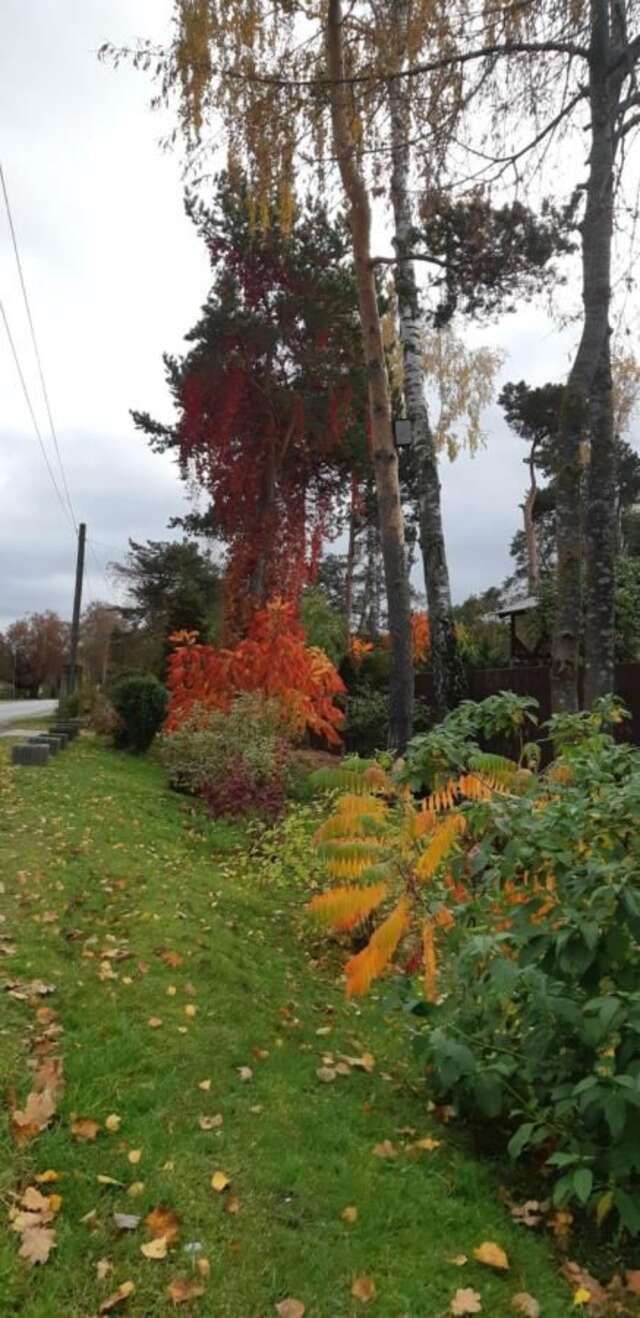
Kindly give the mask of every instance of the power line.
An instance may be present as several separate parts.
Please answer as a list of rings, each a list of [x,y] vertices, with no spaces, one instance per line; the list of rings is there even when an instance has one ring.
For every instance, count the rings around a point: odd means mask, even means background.
[[[46,449],[37,419],[31,400],[26,382],[3,302],[0,298],[0,313],[3,321],[24,395],[45,464],[57,497],[66,518],[70,519],[70,510],[65,503],[57,484]],[[75,533],[75,522],[71,513],[72,526]]]
[[[74,528],[77,532],[77,521],[70,495],[51,407],[37,338],[24,276],[23,270],[4,172],[0,164],[0,179],[11,235],[13,248],[25,306],[43,396],[51,433],[58,461],[62,483]]]

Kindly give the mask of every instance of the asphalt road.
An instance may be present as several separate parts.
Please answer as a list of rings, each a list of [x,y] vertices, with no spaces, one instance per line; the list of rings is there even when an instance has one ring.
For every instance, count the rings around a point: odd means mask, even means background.
[[[7,724],[30,719],[46,717],[56,711],[58,700],[44,700],[0,701],[0,727]]]

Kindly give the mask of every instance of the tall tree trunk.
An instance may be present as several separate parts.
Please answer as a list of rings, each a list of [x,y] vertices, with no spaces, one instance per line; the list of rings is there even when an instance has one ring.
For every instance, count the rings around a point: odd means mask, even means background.
[[[530,477],[530,486],[522,506],[524,523],[527,559],[527,569],[528,587],[531,594],[537,594],[540,582],[538,543],[534,517],[535,502],[537,495],[537,483],[535,469],[535,443],[533,443],[528,462]]]
[[[553,711],[575,711],[578,707],[578,669],[582,606],[580,546],[581,534],[580,488],[581,484],[580,445],[588,436],[590,396],[603,354],[608,353],[615,144],[614,133],[615,115],[619,94],[619,79],[613,84],[608,68],[610,52],[608,0],[591,0],[591,33],[589,75],[591,122],[591,147],[582,233],[582,257],[584,318],[581,339],[568,381],[560,417],[556,517],[557,557],[557,604],[552,653],[551,687]],[[598,535],[597,542],[587,533],[587,552],[591,554],[608,542],[608,536]],[[589,579],[596,581],[596,564],[589,567]],[[602,441],[602,435],[593,437],[597,447]],[[600,469],[600,459],[595,455],[596,466]]]
[[[350,635],[353,609],[353,593],[356,551],[356,479],[353,475],[351,485],[349,516],[349,525],[348,544],[346,564],[344,608],[347,635]]]
[[[400,76],[391,80],[389,86],[392,156],[391,196],[394,216],[394,242],[397,260],[395,279],[403,360],[404,392],[418,477],[418,521],[430,626],[431,658],[437,716],[441,717],[458,703],[465,692],[465,675],[456,640],[442,516],[438,462],[425,399],[420,304],[414,263],[411,258],[413,217],[410,190],[410,147],[411,125],[409,80]],[[406,58],[406,38],[408,19],[408,0],[393,0],[393,26],[398,48],[397,72],[401,74]]]
[[[595,699],[614,690],[615,670],[615,560],[617,544],[616,475],[616,456],[613,420],[611,364],[608,336],[591,391],[591,452],[586,495],[586,599],[585,650],[587,659],[585,675],[585,704],[589,708]]]
[[[367,371],[373,454],[380,532],[384,564],[391,651],[389,726],[391,748],[403,751],[412,729],[414,686],[411,635],[409,586],[405,560],[404,527],[399,485],[398,460],[393,438],[389,392],[380,319],[371,254],[371,213],[368,193],[358,161],[350,126],[348,85],[345,80],[341,0],[329,0],[327,22],[327,64],[331,87],[331,114],[334,146],[343,185],[350,206],[350,221],[364,355]]]

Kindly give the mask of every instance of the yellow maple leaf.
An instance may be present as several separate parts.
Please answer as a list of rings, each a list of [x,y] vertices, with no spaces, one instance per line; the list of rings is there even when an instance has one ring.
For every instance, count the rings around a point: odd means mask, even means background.
[[[230,1179],[223,1171],[217,1170],[211,1178],[211,1187],[218,1193],[222,1193],[230,1184]]]

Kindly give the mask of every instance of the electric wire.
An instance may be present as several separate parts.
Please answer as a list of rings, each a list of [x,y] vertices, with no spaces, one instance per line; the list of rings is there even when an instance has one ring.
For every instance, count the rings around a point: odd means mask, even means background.
[[[77,520],[71,499],[50,402],[44,371],[22,265],[16,231],[13,218],[6,181],[2,166],[0,163],[0,179],[18,273],[35,357],[52,439],[57,457],[61,478],[74,529],[77,533]]]

